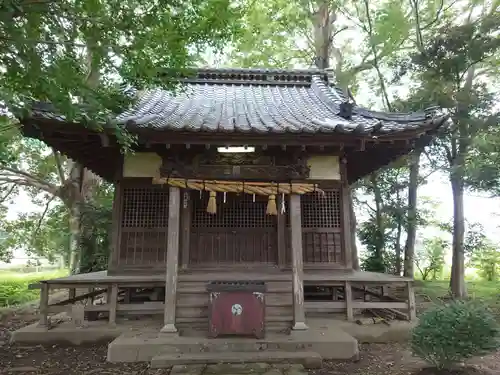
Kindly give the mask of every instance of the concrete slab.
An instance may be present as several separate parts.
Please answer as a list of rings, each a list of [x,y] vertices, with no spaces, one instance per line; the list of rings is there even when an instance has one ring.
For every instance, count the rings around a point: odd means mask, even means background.
[[[170,354],[157,356],[152,358],[151,363],[151,368],[166,368],[177,365],[184,365],[188,364],[192,365],[201,364],[241,364],[246,370],[247,364],[258,363],[277,363],[300,364],[307,368],[322,368],[322,358],[318,353],[310,352],[260,351],[262,352],[234,352],[202,353]],[[215,373],[222,373],[219,371],[212,371]]]
[[[13,332],[10,339],[11,343],[22,344],[41,344],[68,343],[74,345],[80,345],[84,343],[89,343],[103,341],[110,341],[124,334],[141,330],[157,333],[161,327],[162,323],[150,319],[138,320],[119,320],[115,326],[110,326],[106,320],[86,322],[84,327],[76,327],[71,321],[62,321],[48,329],[38,327],[37,323],[31,324]]]
[[[383,324],[359,325],[353,322],[349,322],[345,320],[338,319],[318,318],[308,319],[308,324],[311,330],[333,334],[335,332],[339,330],[347,333],[356,339],[360,343],[379,343],[402,342],[407,342],[411,334],[411,330],[418,324],[418,320],[412,321],[401,321],[397,320],[390,322],[390,325]]]
[[[377,324],[366,326],[361,326],[356,324],[344,325],[343,324],[342,329],[357,339],[361,343],[379,343],[402,342],[407,342],[411,336],[411,332],[418,322],[419,321],[392,321],[389,326],[382,324]]]
[[[11,343],[26,344],[41,344],[64,343],[75,345],[105,341],[109,341],[123,334],[123,327],[112,327],[100,325],[95,325],[82,328],[76,328],[72,323],[64,323],[58,326],[57,329],[50,329],[40,328],[37,323],[22,328],[13,332],[10,339]]]
[[[149,361],[155,356],[165,354],[235,351],[244,352],[280,350],[281,351],[312,351],[318,353],[324,359],[356,359],[358,355],[358,343],[382,343],[407,341],[416,322],[393,321],[390,326],[379,324],[361,326],[336,317],[307,317],[309,329],[303,332],[293,331],[291,335],[269,333],[264,340],[260,340],[241,338],[213,339],[197,336],[186,336],[174,337],[159,333],[162,325],[161,319],[119,320],[115,327],[110,327],[105,320],[101,321],[86,322],[86,328],[77,328],[70,322],[63,322],[48,330],[40,328],[35,324],[20,329],[12,333],[11,341],[15,343],[28,344],[45,344],[66,342],[75,345],[90,342],[115,340],[109,344],[108,359],[112,361]]]
[[[251,338],[224,338],[210,339],[206,337],[170,337],[160,333],[142,332],[123,334],[108,345],[108,361],[116,362],[150,361],[153,357],[165,355],[210,353],[237,352],[269,352],[273,351],[296,352],[305,351],[317,353],[324,359],[357,359],[359,354],[357,340],[350,335],[340,329],[330,330],[326,332],[316,331],[311,329],[307,331],[295,332],[291,335],[279,334],[268,334],[265,339],[258,340]]]

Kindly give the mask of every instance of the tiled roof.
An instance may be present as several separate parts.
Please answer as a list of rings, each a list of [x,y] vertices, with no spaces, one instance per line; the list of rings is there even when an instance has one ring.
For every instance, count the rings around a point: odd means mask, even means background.
[[[138,100],[133,107],[118,116],[116,120],[130,129],[145,130],[226,133],[328,133],[379,136],[414,130],[430,131],[440,126],[444,117],[434,109],[413,113],[393,113],[372,111],[354,104],[351,117],[341,117],[341,106],[348,101],[342,90],[329,82],[328,72],[321,70],[233,69],[198,69],[192,74],[187,74],[180,78],[180,85],[173,91],[158,89],[142,92],[128,89],[127,94],[138,95]],[[32,114],[35,117],[65,122],[64,116],[58,115],[50,103],[34,103]]]
[[[343,133],[380,135],[418,129],[431,129],[439,125],[441,116],[435,115],[432,111],[416,113],[387,113],[373,111],[354,105],[351,119],[340,117],[340,105],[348,101],[342,91],[329,83],[327,72],[319,70],[294,70],[218,69],[203,69],[197,71],[195,76],[185,76],[180,87],[174,92],[159,89],[143,92],[134,107],[120,115],[117,120],[132,128],[143,129],[190,131],[195,132],[288,133]]]

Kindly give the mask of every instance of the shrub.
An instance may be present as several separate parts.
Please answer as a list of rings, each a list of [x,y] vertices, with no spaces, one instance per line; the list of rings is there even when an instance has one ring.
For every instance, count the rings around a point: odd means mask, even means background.
[[[439,369],[448,369],[468,358],[493,352],[500,348],[500,331],[499,326],[494,317],[485,306],[475,301],[463,302],[457,300],[447,304],[428,311],[421,316],[419,324],[412,330],[411,345],[413,353]]]
[[[18,305],[32,300],[37,298],[40,292],[36,290],[28,290],[29,281],[24,280],[20,279],[21,280],[9,280],[0,282],[0,307],[10,306],[14,305]]]

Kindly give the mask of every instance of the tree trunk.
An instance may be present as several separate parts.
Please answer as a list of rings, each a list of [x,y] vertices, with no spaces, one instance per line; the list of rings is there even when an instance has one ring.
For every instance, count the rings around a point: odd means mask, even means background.
[[[81,240],[80,253],[81,257],[80,272],[91,272],[95,260],[97,244],[91,240],[94,238],[92,231],[92,225],[89,226],[89,219],[85,220],[84,215],[89,215],[89,210],[92,205],[94,200],[93,198],[94,188],[98,183],[99,178],[87,169],[83,167],[82,171],[80,189],[81,208],[84,212],[80,212],[80,242]]]
[[[83,254],[84,251],[93,251],[82,245],[84,238],[91,238],[92,234],[88,231],[92,230],[84,225],[82,210],[92,198],[92,188],[95,183],[96,176],[77,162],[73,162],[71,172],[71,181],[73,188],[73,196],[78,198],[74,199],[76,203],[71,206],[70,226],[71,230],[71,274],[82,272],[82,259],[86,261],[92,257],[92,254]],[[86,61],[87,76],[86,83],[89,88],[94,89],[98,88],[100,77],[100,61],[96,59],[92,48],[96,45],[96,41],[90,39],[86,41],[86,51],[85,55]],[[85,264],[84,268],[88,267]]]
[[[474,80],[475,72],[475,64],[468,69],[465,82],[461,91],[457,92],[457,100],[456,111],[454,121],[457,125],[458,132],[452,135],[451,140],[451,148],[448,152],[448,160],[450,164],[450,181],[452,189],[453,199],[453,211],[454,215],[453,226],[452,261],[450,288],[452,295],[456,298],[461,299],[467,297],[467,290],[465,282],[465,262],[464,245],[465,229],[464,206],[464,168],[471,141],[478,130],[470,123],[469,107],[468,103]]]
[[[400,241],[401,241],[402,229],[402,217],[398,215],[398,219],[397,230],[395,245],[395,254],[396,258],[395,265],[395,274],[399,276],[401,276],[402,265],[401,262],[401,255],[402,251]]]
[[[461,299],[467,297],[467,291],[464,277],[465,275],[465,266],[464,243],[465,230],[464,207],[464,183],[461,174],[453,171],[450,179],[453,196],[453,212],[454,216],[453,225],[453,237],[452,252],[453,256],[452,263],[452,268],[450,284],[451,293],[456,298]]]
[[[80,272],[80,260],[81,262],[80,246],[81,226],[80,222],[81,218],[80,201],[80,192],[81,184],[82,168],[77,162],[71,162],[66,196],[67,206],[69,207],[70,245],[69,249],[70,251],[70,274],[76,274]]]
[[[74,275],[80,273],[80,262],[81,258],[80,249],[80,238],[81,234],[80,229],[80,204],[75,201],[70,209],[70,216],[69,220],[70,230],[70,274]]]
[[[330,12],[330,6],[329,1],[319,1],[318,7],[314,15],[313,20],[314,36],[315,60],[316,66],[320,69],[327,69],[329,66],[332,30],[331,29],[332,22],[335,18],[335,14]]]
[[[376,258],[382,263],[384,254],[385,241],[384,234],[385,233],[382,214],[382,210],[383,204],[382,197],[380,189],[378,185],[377,176],[378,178],[376,171],[370,175],[370,182],[371,182],[374,195],[375,205],[375,225],[376,223],[375,254]]]
[[[404,277],[414,277],[414,260],[415,246],[417,227],[417,194],[418,186],[419,166],[421,151],[419,150],[415,150],[409,157],[409,175],[408,198],[408,222],[406,230],[407,236],[405,245],[404,264]]]

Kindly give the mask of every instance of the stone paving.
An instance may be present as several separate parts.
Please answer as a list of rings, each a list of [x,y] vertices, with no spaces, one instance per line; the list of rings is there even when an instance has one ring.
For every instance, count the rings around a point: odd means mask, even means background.
[[[199,365],[179,365],[173,366],[170,372],[170,375],[245,375],[249,374],[264,375],[307,375],[307,371],[305,370],[303,365],[297,364],[277,364],[257,363],[235,364],[223,364]]]

